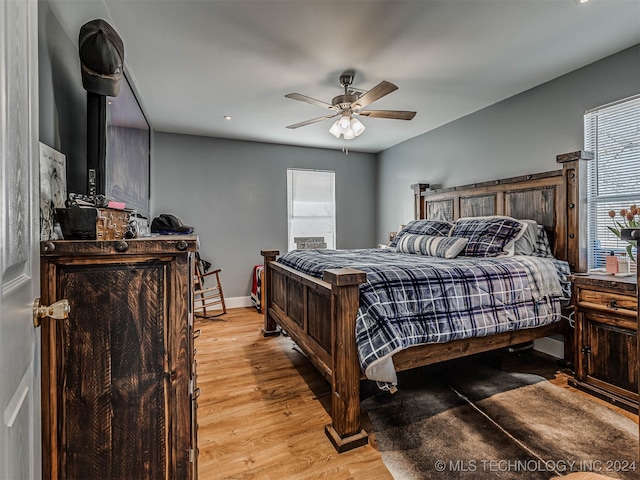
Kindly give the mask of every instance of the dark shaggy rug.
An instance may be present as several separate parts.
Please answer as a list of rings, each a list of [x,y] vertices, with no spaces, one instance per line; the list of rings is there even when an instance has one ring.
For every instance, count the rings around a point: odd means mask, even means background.
[[[590,471],[621,479],[640,479],[640,466],[638,462],[638,425],[589,398],[553,385],[544,378],[533,374],[506,372],[483,365],[468,364],[429,375],[414,374],[400,381],[400,390],[390,398],[368,397],[361,405],[370,418],[383,461],[396,480],[461,479],[546,479],[579,471]]]

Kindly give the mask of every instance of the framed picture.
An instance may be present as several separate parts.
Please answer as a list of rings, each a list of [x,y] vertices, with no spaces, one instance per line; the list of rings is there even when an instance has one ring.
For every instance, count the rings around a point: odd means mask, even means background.
[[[55,208],[64,208],[67,195],[66,174],[66,156],[50,147],[40,142],[40,220],[41,240],[54,240],[63,238],[61,228],[55,221]]]

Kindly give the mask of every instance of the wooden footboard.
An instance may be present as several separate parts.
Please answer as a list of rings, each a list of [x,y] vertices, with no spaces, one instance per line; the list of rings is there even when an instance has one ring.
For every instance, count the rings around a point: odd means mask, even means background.
[[[366,280],[366,273],[352,269],[325,270],[322,280],[304,274],[274,261],[280,252],[273,250],[263,250],[265,273],[263,288],[265,293],[264,323],[263,336],[278,334],[277,324],[302,348],[312,362],[331,384],[331,423],[325,427],[325,432],[339,453],[368,443],[367,433],[360,427],[360,405],[359,401],[361,373],[356,351],[355,332],[355,323],[359,302],[359,285]]]

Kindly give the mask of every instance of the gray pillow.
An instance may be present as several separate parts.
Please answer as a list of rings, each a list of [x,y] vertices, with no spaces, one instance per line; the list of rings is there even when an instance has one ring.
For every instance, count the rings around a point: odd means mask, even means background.
[[[521,237],[514,241],[514,255],[534,255],[536,251],[536,247],[538,231],[538,226],[536,221],[532,220],[520,220],[527,225]]]

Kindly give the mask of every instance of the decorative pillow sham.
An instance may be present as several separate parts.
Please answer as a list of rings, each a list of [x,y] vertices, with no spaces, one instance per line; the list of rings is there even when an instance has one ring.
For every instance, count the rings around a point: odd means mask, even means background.
[[[470,217],[457,219],[449,236],[468,238],[469,241],[464,251],[464,256],[483,257],[512,256],[514,252],[514,242],[523,234],[526,224],[511,217],[503,216],[491,216],[487,217]]]
[[[535,255],[538,235],[538,223],[534,220],[521,220],[521,222],[526,223],[526,227],[522,235],[514,243],[514,255]]]
[[[396,247],[397,252],[435,256],[449,259],[454,258],[463,251],[468,242],[467,238],[458,238],[439,236],[420,235],[412,234],[404,234]]]
[[[440,236],[444,237],[448,236],[453,224],[447,221],[431,220],[425,219],[427,220],[414,220],[409,222],[397,235],[392,241],[389,246],[392,247],[396,247],[400,239],[406,234],[426,235],[433,236]]]

